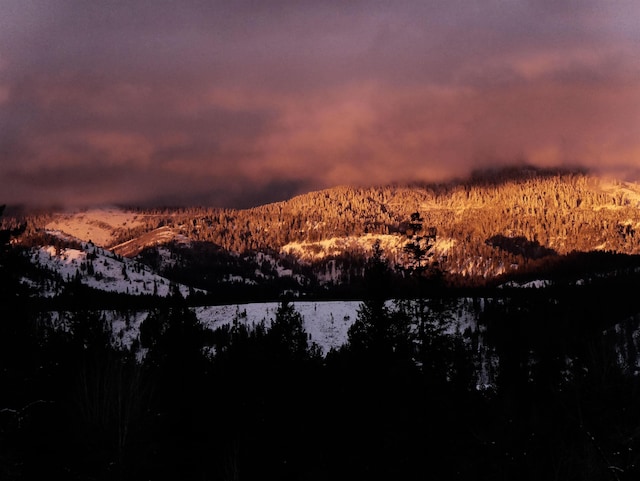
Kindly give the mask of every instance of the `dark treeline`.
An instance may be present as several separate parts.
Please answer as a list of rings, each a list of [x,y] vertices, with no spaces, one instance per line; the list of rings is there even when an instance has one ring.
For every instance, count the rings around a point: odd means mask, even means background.
[[[640,386],[636,371],[638,354],[634,349],[640,309],[629,290],[535,291],[517,296],[477,300],[483,344],[496,360],[494,382],[478,390],[478,333],[452,333],[445,298],[428,298],[428,284],[423,286],[425,297],[386,303],[392,277],[379,248],[365,266],[366,294],[345,345],[324,355],[308,340],[300,314],[284,299],[270,324],[245,325],[240,312],[227,326],[206,330],[181,296],[174,295],[150,311],[133,346],[124,348],[114,342],[112,327],[99,311],[77,309],[54,322],[25,308],[13,279],[3,283],[4,303],[0,337],[0,479],[132,480],[147,479],[220,480],[427,479],[609,480],[637,479],[640,472]],[[420,268],[410,273],[421,284]]]

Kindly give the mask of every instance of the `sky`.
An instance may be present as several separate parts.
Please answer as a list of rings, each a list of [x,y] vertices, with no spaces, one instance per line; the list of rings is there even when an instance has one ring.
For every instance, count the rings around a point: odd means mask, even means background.
[[[401,0],[388,1],[288,0],[135,0],[0,0],[0,203],[68,206],[127,205],[199,205],[242,208],[285,199],[297,194],[339,185],[368,185],[445,180],[488,167],[519,164],[553,167],[580,166],[632,180],[640,180],[640,8],[638,0]]]

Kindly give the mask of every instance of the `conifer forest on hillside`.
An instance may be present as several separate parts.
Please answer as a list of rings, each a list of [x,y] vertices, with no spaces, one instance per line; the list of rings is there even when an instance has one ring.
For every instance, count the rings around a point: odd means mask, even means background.
[[[0,479],[133,480],[351,480],[355,479],[530,480],[631,480],[640,477],[640,263],[640,189],[634,184],[601,179],[585,172],[524,170],[485,173],[451,184],[329,189],[246,210],[199,208],[136,209],[123,207],[98,219],[89,212],[67,213],[24,211],[9,205],[2,212],[0,238],[0,296],[4,310],[0,323]],[[253,316],[267,302],[273,309]]]

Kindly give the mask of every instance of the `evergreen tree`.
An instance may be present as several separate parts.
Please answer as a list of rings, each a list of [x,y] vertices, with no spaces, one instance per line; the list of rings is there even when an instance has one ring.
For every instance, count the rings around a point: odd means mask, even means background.
[[[157,430],[150,442],[152,447],[149,477],[163,479],[184,477],[186,468],[193,477],[203,469],[200,450],[208,447],[211,425],[204,424],[212,397],[210,380],[207,376],[212,364],[207,353],[207,332],[199,322],[194,312],[183,305],[175,303],[152,312],[141,327],[141,343],[147,350],[144,360],[145,374],[153,385],[151,400],[151,411],[156,418],[153,428]]]
[[[317,351],[317,347],[308,345],[307,334],[304,328],[303,318],[290,301],[284,299],[277,309],[276,314],[267,332],[267,340],[273,352],[274,357],[279,360],[290,361],[303,361],[309,358]]]
[[[408,256],[408,261],[403,268],[405,275],[414,282],[413,286],[417,295],[415,299],[402,302],[399,308],[417,327],[415,338],[416,359],[423,372],[432,381],[442,382],[450,378],[453,358],[462,358],[462,350],[454,357],[454,346],[453,337],[446,333],[448,325],[452,320],[446,313],[446,307],[442,299],[429,296],[436,294],[428,291],[436,286],[441,274],[437,265],[431,261],[433,254],[432,249],[435,243],[437,231],[435,227],[424,229],[424,220],[418,211],[410,215],[407,232],[408,240],[404,248],[405,252]],[[457,344],[458,351],[463,346]]]
[[[373,247],[373,254],[367,262],[365,269],[365,279],[366,297],[359,307],[356,320],[348,331],[348,347],[355,353],[379,360],[388,360],[393,357],[397,358],[407,355],[409,342],[409,326],[406,317],[399,311],[390,309],[387,300],[391,277],[391,273],[378,239]]]
[[[433,298],[420,297],[416,299],[404,300],[397,303],[397,309],[417,328],[413,336],[413,353],[414,357],[428,383],[445,383],[457,376],[457,370],[462,374],[470,368],[467,364],[470,360],[466,355],[464,343],[456,342],[455,337],[447,332],[453,320],[447,311],[446,301],[437,297]]]

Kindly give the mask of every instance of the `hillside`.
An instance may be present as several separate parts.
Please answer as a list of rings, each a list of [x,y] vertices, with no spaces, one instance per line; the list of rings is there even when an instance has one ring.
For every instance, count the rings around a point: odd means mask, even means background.
[[[640,460],[639,415],[639,310],[635,294],[640,288],[638,241],[640,200],[638,185],[572,172],[510,171],[443,185],[328,189],[249,210],[191,209],[109,209],[4,219],[0,234],[0,297],[8,314],[0,326],[3,393],[0,428],[7,449],[0,458],[0,472],[12,474],[24,466],[44,467],[66,479],[184,478],[185,466],[202,468],[197,478],[296,479],[408,479],[432,475],[445,479],[605,479],[614,472],[622,479],[637,479]],[[43,478],[15,475],[7,479]]]
[[[412,232],[409,221],[412,213],[419,213],[424,231],[430,228],[437,234],[429,253],[447,282],[453,285],[483,285],[506,280],[512,273],[521,276],[547,271],[577,253],[597,252],[623,256],[640,255],[640,184],[595,176],[582,171],[521,168],[477,173],[467,179],[444,184],[379,186],[366,188],[338,187],[297,196],[287,201],[241,210],[206,208],[140,210],[120,209],[60,214],[26,220],[29,227],[21,239],[25,246],[41,245],[38,235],[54,228],[83,241],[91,241],[120,255],[137,259],[160,270],[161,274],[208,289],[222,281],[265,282],[287,277],[295,280],[289,287],[312,284],[330,285],[347,284],[361,276],[364,262],[374,243],[379,241],[390,264],[401,269],[408,263],[404,245],[419,233]]]
[[[60,247],[53,244],[31,249],[31,263],[42,271],[51,274],[42,276],[36,280],[25,276],[24,282],[38,292],[40,297],[55,297],[64,293],[66,284],[79,283],[94,290],[113,293],[167,297],[174,291],[180,292],[183,297],[189,296],[190,290],[188,286],[176,284],[152,271],[149,267],[132,259],[124,258],[108,250],[96,246],[89,242],[81,242],[74,247]]]

